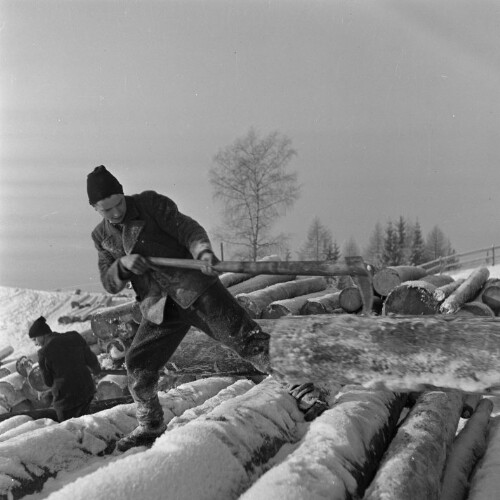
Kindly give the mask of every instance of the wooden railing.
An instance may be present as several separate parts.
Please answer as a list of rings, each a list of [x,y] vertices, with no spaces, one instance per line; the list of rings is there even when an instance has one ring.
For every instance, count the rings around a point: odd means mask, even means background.
[[[492,266],[496,264],[500,264],[500,246],[493,246],[480,249],[470,251],[458,254],[453,254],[432,260],[419,265],[421,267],[425,268],[430,274],[443,273],[451,270],[468,269],[475,267],[486,266]]]

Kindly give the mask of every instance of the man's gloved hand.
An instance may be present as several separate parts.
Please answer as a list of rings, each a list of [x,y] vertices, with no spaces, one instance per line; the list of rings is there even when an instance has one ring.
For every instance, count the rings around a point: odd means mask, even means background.
[[[198,260],[205,262],[206,266],[200,271],[205,274],[211,276],[216,276],[220,274],[211,267],[221,262],[220,261],[211,250],[205,250],[198,256]]]
[[[305,421],[311,421],[313,420],[328,408],[328,404],[322,400],[324,394],[310,382],[299,384],[288,385],[287,390],[290,395],[296,399],[299,408],[304,414]]]
[[[120,258],[119,263],[122,269],[132,274],[141,275],[147,272],[150,268],[149,262],[146,258],[139,254],[130,254]]]

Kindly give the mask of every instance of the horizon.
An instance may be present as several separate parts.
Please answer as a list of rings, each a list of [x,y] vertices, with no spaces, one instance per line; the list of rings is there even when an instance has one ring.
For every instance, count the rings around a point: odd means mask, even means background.
[[[314,218],[318,217],[340,247],[352,237],[363,250],[377,222],[383,226],[400,216],[420,223],[424,237],[436,225],[444,232],[457,254],[498,244],[500,224],[496,216],[500,152],[498,133],[500,126],[500,63],[498,55],[500,4],[492,0],[482,1],[480,10],[473,0],[380,0],[368,3],[360,0],[317,1],[289,0],[235,2],[218,0],[120,2],[5,0],[2,4],[0,103],[1,107],[0,190],[0,285],[32,289],[102,291],[97,270],[97,256],[89,234],[100,219],[86,200],[85,175],[102,163],[121,181],[127,195],[151,188],[174,199],[181,211],[199,221],[209,233],[218,255],[220,242],[212,238],[220,219],[221,206],[213,200],[208,175],[214,155],[254,128],[262,137],[274,131],[289,137],[298,154],[288,168],[297,172],[302,195],[291,210],[276,222],[275,231],[289,234],[294,259]]]

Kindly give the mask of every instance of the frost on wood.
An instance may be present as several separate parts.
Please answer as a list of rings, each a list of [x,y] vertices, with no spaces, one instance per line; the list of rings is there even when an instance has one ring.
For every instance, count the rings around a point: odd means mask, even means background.
[[[119,406],[93,414],[69,420],[49,427],[29,431],[0,442],[0,473],[4,478],[0,484],[0,495],[12,494],[14,498],[20,498],[26,494],[40,489],[47,478],[52,477],[61,471],[79,468],[95,456],[110,453],[114,448],[114,443],[137,426],[134,404]],[[213,378],[200,380],[180,386],[166,393],[159,394],[165,416],[167,422],[180,415],[187,409],[200,404],[234,382],[232,378]],[[21,425],[27,426],[35,424],[39,421],[29,421]]]
[[[267,472],[242,495],[241,500],[259,500],[265,498],[275,498],[291,500],[315,499],[342,500],[349,498],[358,498],[372,479],[379,461],[394,433],[399,416],[404,405],[405,398],[392,392],[367,390],[357,386],[346,386],[334,399],[332,408],[326,411],[313,421],[296,449],[280,463]]]
[[[400,500],[404,499],[421,500],[439,500],[442,476],[448,452],[455,435],[463,405],[463,395],[458,391],[434,391],[423,393],[399,428],[386,453],[373,480],[364,496],[364,500]]]
[[[297,441],[301,436],[299,432],[304,421],[295,401],[286,391],[283,386],[269,377],[259,385],[242,395],[225,402],[206,415],[162,435],[149,450],[124,458],[75,481],[50,496],[50,500],[89,500],[121,500],[125,498],[145,498],[152,500],[236,499],[243,488],[248,486],[259,467],[272,456],[284,443]]]
[[[366,387],[385,387],[391,390],[421,390],[426,385],[459,389],[471,392],[481,392],[500,383],[498,368],[500,357],[500,322],[497,318],[433,316],[390,318],[386,317],[366,317],[347,315],[319,315],[315,316],[293,316],[279,319],[268,331],[271,335],[270,348],[271,366],[291,382],[304,379],[319,383],[326,380],[335,380],[342,383],[358,383]]]

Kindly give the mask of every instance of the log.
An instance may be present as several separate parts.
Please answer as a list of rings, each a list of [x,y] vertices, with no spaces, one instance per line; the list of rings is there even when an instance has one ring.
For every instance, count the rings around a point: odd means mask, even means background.
[[[10,409],[22,401],[26,399],[22,391],[25,378],[17,372],[15,372],[0,379],[0,399],[5,406]]]
[[[433,391],[423,393],[399,428],[396,435],[390,444],[375,476],[364,496],[364,500],[400,500],[404,499],[421,500],[439,500],[441,485],[441,478],[444,468],[448,450],[454,438],[458,424],[462,407],[462,394],[458,391],[449,392]]]
[[[30,417],[25,415],[19,415],[17,416],[13,416],[10,418],[0,422],[0,437],[4,433],[9,431],[26,422],[34,420]]]
[[[492,284],[486,284],[481,295],[481,300],[487,305],[491,308],[495,315],[498,315],[500,312],[500,282],[496,282]]]
[[[484,454],[486,447],[486,438],[489,420],[493,407],[493,403],[488,399],[482,399],[477,408],[464,427],[455,439],[452,445],[446,465],[443,477],[440,500],[462,500],[466,498],[469,484],[469,477],[474,467]]]
[[[363,306],[361,294],[359,288],[356,286],[347,286],[340,291],[339,302],[340,307],[347,313],[355,313],[361,310],[362,306]]]
[[[98,339],[91,328],[78,333],[84,338],[84,339],[89,346],[97,343]]]
[[[226,272],[218,276],[223,285],[227,288],[240,283],[249,279],[255,275],[246,273]],[[271,255],[262,258],[258,261],[281,261],[280,257],[276,255]]]
[[[483,395],[477,394],[471,393],[473,394],[466,394],[464,399],[464,403],[462,411],[461,418],[466,419],[470,418],[476,409],[479,403],[483,399]]]
[[[334,310],[340,308],[339,300],[340,290],[332,293],[326,294],[319,297],[309,298],[301,309],[300,314],[304,315],[319,314],[324,314],[333,313]]]
[[[373,280],[373,287],[376,292],[383,297],[387,296],[392,289],[406,281],[413,281],[418,280],[427,275],[427,271],[421,267],[415,266],[391,266],[382,269],[375,273]]]
[[[276,498],[290,500],[320,499],[343,500],[347,498],[361,498],[364,491],[372,479],[379,462],[396,430],[398,419],[404,404],[404,397],[385,391],[366,390],[355,386],[346,386],[336,397],[331,408],[312,421],[306,433],[292,453],[262,476],[238,499],[243,500],[260,500],[264,498]]]
[[[136,300],[115,306],[107,307],[95,312],[91,318],[91,329],[98,338],[102,340],[107,341],[117,337],[125,340],[133,338],[137,330],[142,317],[139,307],[139,304]]]
[[[282,283],[278,283],[250,293],[243,293],[236,295],[236,299],[250,315],[253,318],[260,318],[263,312],[271,303],[276,301],[295,297],[325,290],[327,287],[327,283],[325,277],[313,277],[304,279],[290,281]]]
[[[440,311],[445,314],[449,314],[456,313],[462,305],[473,300],[478,294],[485,283],[489,276],[489,270],[484,267],[475,270],[465,280],[449,297],[444,300],[440,307]]]
[[[16,370],[16,361],[12,361],[7,363],[0,366],[0,379],[15,372]]]
[[[441,286],[437,288],[434,293],[437,301],[441,302],[451,295],[454,291],[458,289],[465,280],[466,279],[459,279],[449,284]]]
[[[129,394],[128,386],[128,382],[127,375],[107,375],[98,381],[98,385],[97,383],[96,398],[98,400],[103,400],[114,399],[125,396]]]
[[[468,317],[473,316],[494,317],[495,315],[491,308],[484,303],[479,301],[474,301],[463,304],[460,308],[455,314],[459,316],[464,316]]]
[[[301,311],[308,300],[314,298],[324,296],[324,290],[322,291],[316,292],[287,299],[275,301],[268,305],[263,311],[261,317],[264,319],[277,319],[284,316],[301,314]]]
[[[106,347],[106,351],[110,358],[114,361],[124,360],[126,354],[127,348],[121,339],[117,338],[112,340],[108,343]]]
[[[14,351],[14,349],[11,345],[0,348],[0,361],[2,361],[12,354]]]
[[[420,390],[427,385],[459,389],[468,392],[487,392],[492,387],[500,384],[498,369],[500,362],[500,321],[495,318],[469,318],[443,315],[399,318],[379,317],[365,317],[354,315],[318,315],[314,316],[293,316],[280,319],[269,325],[267,331],[270,335],[270,356],[272,369],[292,383],[306,379],[318,383],[327,380],[335,380],[341,383],[358,383],[368,387],[384,386],[391,390]]]
[[[27,380],[29,384],[35,391],[42,392],[48,391],[50,388],[45,384],[41,370],[37,362],[30,370],[27,375]]]
[[[14,412],[10,412],[7,414],[0,415],[0,423],[6,422],[4,423],[10,422],[10,420],[16,421],[17,418],[30,419],[36,420],[42,418],[49,418],[57,422],[57,416],[56,411],[52,408],[41,408],[26,411]],[[90,406],[89,414],[93,414],[119,405],[123,405],[133,403],[133,399],[131,395],[121,397],[112,399],[93,401]]]
[[[470,500],[487,500],[496,499],[500,490],[500,463],[498,459],[500,455],[500,416],[491,417],[489,425],[486,450],[482,459],[473,472],[470,482],[470,486],[467,499]]]
[[[249,293],[257,291],[278,283],[283,283],[295,280],[296,275],[257,275],[239,284],[229,287],[228,290],[233,296],[237,296],[238,294]]]
[[[204,417],[167,432],[157,439],[151,449],[141,452],[139,461],[135,455],[124,456],[118,461],[112,462],[105,468],[100,468],[88,474],[79,481],[69,483],[51,495],[53,500],[109,499],[109,492],[113,491],[114,498],[128,498],[132,490],[134,498],[187,500],[202,499],[237,499],[257,474],[262,473],[262,467],[283,445],[297,441],[304,426],[304,419],[295,401],[282,386],[270,378],[240,396],[224,402]],[[162,471],[156,475],[151,481],[152,471]],[[196,467],[198,460],[204,467]],[[120,480],[115,481],[118,473]]]
[[[408,315],[436,315],[439,311],[439,302],[435,299],[434,292],[437,288],[432,284],[422,280],[417,281],[408,281],[397,286],[391,290],[385,301],[383,308],[383,314]]]
[[[419,279],[419,281],[423,281],[429,283],[433,285],[437,288],[438,287],[444,286],[454,282],[454,278],[448,275],[442,274],[436,274],[432,275],[426,275]]]

